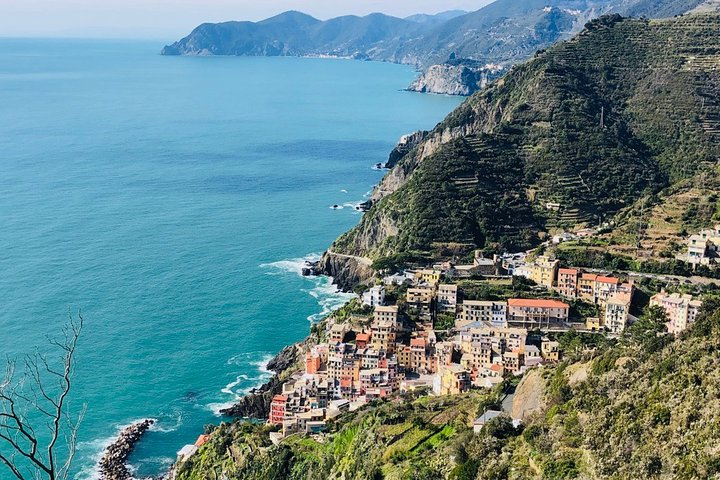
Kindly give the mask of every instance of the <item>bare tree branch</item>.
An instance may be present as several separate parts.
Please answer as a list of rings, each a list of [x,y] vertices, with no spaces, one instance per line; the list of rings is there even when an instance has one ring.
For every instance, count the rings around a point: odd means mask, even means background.
[[[0,382],[0,468],[4,466],[19,480],[67,480],[74,455],[76,451],[78,429],[86,411],[85,405],[74,421],[70,416],[67,402],[73,385],[72,378],[75,367],[75,353],[84,322],[82,315],[78,315],[77,320],[70,314],[68,323],[62,330],[61,340],[49,338],[49,343],[61,351],[60,369],[53,367],[46,357],[38,352],[24,357],[24,374],[16,378],[16,361],[7,358],[5,379]],[[32,422],[47,426],[48,432],[47,436],[38,436]],[[61,438],[67,447],[67,452],[61,456],[57,450]],[[24,459],[19,464],[18,459]]]

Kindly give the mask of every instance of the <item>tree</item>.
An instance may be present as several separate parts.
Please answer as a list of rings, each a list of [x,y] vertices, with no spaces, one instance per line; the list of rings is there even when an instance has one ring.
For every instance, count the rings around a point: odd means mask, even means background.
[[[78,339],[83,327],[83,319],[80,314],[77,320],[70,316],[68,324],[63,328],[60,340],[48,339],[51,345],[59,350],[60,354],[57,363],[39,352],[23,357],[23,370],[21,374],[16,373],[17,360],[8,359],[5,379],[0,384],[0,468],[5,467],[17,480],[66,480],[75,453],[78,428],[85,413],[85,405],[73,420],[68,407],[68,398],[72,385],[72,379],[75,368],[75,353]]]
[[[652,353],[657,351],[664,347],[671,339],[667,335],[667,323],[668,319],[666,311],[662,307],[656,306],[648,306],[644,311],[642,316],[628,330],[631,339],[642,347],[647,354]]]

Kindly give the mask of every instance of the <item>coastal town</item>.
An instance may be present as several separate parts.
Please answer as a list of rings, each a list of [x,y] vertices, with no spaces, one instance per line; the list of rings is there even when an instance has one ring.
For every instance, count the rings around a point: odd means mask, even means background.
[[[472,264],[460,265],[447,262],[378,277],[376,284],[364,289],[347,305],[343,314],[333,314],[322,324],[324,341],[312,346],[305,354],[304,367],[283,384],[282,391],[272,398],[268,422],[277,428],[269,434],[274,444],[295,433],[318,435],[325,431],[328,422],[346,412],[353,411],[372,401],[404,393],[436,395],[455,395],[474,389],[490,389],[510,378],[522,376],[529,369],[559,362],[564,354],[557,336],[570,331],[617,337],[636,321],[636,287],[629,277],[562,267],[560,260],[533,252],[498,255],[487,259],[477,250]],[[649,298],[649,305],[661,307],[667,315],[667,332],[677,336],[694,322],[702,305],[701,300],[693,295],[663,290]],[[688,252],[694,252],[698,258],[713,258],[720,226],[688,239]],[[479,284],[494,285],[501,288],[519,284],[524,294],[503,298],[483,298],[472,290]],[[198,449],[188,446],[179,459],[187,458]],[[481,417],[474,422],[476,431],[488,420]],[[485,415],[500,415],[491,409]],[[585,315],[580,312],[593,311],[596,315]],[[698,244],[706,246],[701,253]]]

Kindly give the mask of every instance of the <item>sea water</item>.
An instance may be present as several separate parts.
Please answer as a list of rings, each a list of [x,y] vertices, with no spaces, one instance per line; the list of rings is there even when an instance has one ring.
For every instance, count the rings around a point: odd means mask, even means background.
[[[45,336],[56,334],[69,315],[81,311],[85,321],[77,355],[78,364],[70,406],[77,412],[85,403],[88,410],[80,431],[74,478],[93,478],[99,454],[123,426],[142,418],[158,419],[155,428],[142,440],[131,461],[139,476],[156,474],[166,468],[182,445],[193,442],[205,424],[220,422],[217,411],[269,377],[264,364],[279,349],[306,336],[310,323],[347,300],[325,278],[305,279],[299,274],[305,260],[318,256],[334,238],[360,221],[356,206],[383,175],[371,167],[384,160],[402,133],[431,128],[461,101],[457,98],[401,92],[415,74],[408,66],[329,59],[163,57],[158,55],[162,42],[0,39],[0,355],[16,356],[36,348],[52,353]]]

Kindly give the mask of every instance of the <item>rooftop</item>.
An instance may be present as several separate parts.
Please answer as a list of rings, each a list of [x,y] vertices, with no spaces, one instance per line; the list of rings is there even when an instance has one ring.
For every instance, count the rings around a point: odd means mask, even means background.
[[[507,304],[511,307],[524,307],[547,308],[562,308],[566,309],[569,308],[569,305],[563,302],[558,300],[544,299],[510,299]]]
[[[577,275],[579,273],[577,269],[562,268],[560,269],[559,270],[559,274],[573,275]]]
[[[596,282],[603,283],[617,284],[619,283],[619,279],[614,277],[600,276],[596,277]]]

